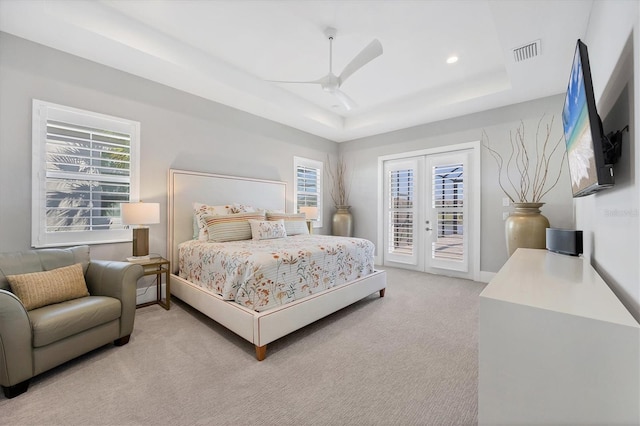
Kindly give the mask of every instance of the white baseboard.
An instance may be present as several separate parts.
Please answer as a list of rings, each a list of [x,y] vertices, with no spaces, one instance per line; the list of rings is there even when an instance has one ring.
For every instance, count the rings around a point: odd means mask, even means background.
[[[496,274],[496,272],[482,271],[480,271],[478,281],[480,282],[487,283],[491,281]],[[382,265],[382,256],[375,256],[374,260],[375,264],[375,265],[379,265],[382,269],[384,269],[384,265]],[[408,268],[406,269],[410,270],[412,269]]]
[[[480,275],[479,280],[481,282],[487,283],[491,281],[496,274],[496,272],[482,271],[480,271]]]
[[[155,282],[148,286],[137,288],[136,295],[136,304],[140,305],[144,303],[155,301],[157,300],[157,293]],[[166,285],[164,282],[161,286],[161,293],[163,300],[165,297]]]

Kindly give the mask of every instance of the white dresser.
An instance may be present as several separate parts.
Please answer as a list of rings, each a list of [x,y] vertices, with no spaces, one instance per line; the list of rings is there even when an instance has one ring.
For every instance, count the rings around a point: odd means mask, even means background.
[[[507,424],[640,424],[640,326],[597,273],[584,259],[533,249],[518,249],[480,295],[479,344],[479,425]]]

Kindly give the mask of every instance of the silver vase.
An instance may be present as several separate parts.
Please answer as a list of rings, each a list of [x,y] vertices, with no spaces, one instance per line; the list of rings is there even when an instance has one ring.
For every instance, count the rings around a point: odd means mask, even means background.
[[[336,236],[340,236],[353,237],[353,219],[352,215],[349,210],[351,206],[336,206],[337,211],[334,213],[332,221],[332,235]]]

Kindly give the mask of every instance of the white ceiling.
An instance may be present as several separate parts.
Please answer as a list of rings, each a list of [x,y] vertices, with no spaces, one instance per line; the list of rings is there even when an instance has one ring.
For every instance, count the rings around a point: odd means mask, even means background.
[[[100,1],[56,0],[42,1],[0,0],[0,30],[315,134],[340,142],[565,92],[576,40],[585,34],[592,5],[592,0],[522,0],[304,1],[158,0]],[[265,80],[315,80],[329,73],[329,43],[323,32],[328,25],[338,30],[333,45],[333,70],[336,75],[375,37],[380,41],[385,52],[352,75],[341,88],[359,105],[349,112],[317,85],[273,83]],[[541,42],[541,56],[515,63],[512,49],[537,40]],[[452,66],[445,62],[451,54],[460,57]]]

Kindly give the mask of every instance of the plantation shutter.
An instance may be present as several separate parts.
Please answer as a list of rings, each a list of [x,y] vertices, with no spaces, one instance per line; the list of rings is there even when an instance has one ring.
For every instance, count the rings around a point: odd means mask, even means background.
[[[296,171],[297,181],[297,207],[318,207],[319,189],[319,170],[316,168],[302,166],[298,166]]]
[[[436,222],[433,230],[438,233],[436,240],[432,245],[432,258],[462,261],[464,257],[462,242],[464,234],[464,168],[463,163],[455,164],[439,165],[432,168],[432,206],[436,213]]]
[[[322,185],[323,167],[322,162],[317,161],[300,157],[294,157],[295,189],[295,201],[294,212],[299,213],[301,207],[317,207],[318,215],[317,219],[313,222],[313,227],[322,227]]]
[[[417,194],[418,162],[414,159],[398,161],[390,161],[385,164],[386,206],[386,240],[385,245],[386,253],[385,258],[389,261],[413,264],[417,264],[418,248],[417,244],[419,207]]]
[[[122,226],[113,220],[120,217],[120,203],[130,201],[131,153],[130,146],[131,138],[129,134],[110,132],[100,129],[85,127],[53,120],[47,120],[46,165],[46,219],[45,232],[88,231],[102,229],[122,229]]]

